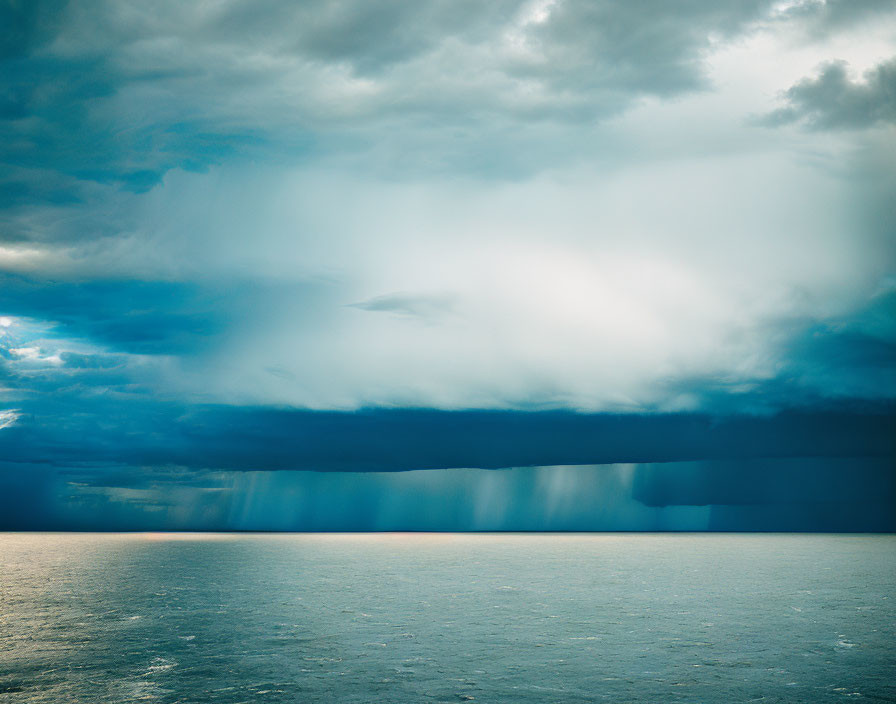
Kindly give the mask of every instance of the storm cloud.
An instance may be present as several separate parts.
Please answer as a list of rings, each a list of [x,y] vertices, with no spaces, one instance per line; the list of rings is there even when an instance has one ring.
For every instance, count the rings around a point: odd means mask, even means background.
[[[383,497],[429,481],[439,529],[780,526],[881,529],[891,517],[867,494],[855,494],[836,520],[815,511],[801,457],[818,463],[820,482],[834,492],[854,466],[886,497],[896,392],[896,142],[893,138],[896,10],[886,2],[603,2],[512,0],[493,2],[224,2],[211,4],[100,2],[3,2],[0,13],[0,475],[11,497],[6,528],[85,525],[89,505],[116,525],[255,527],[277,491],[308,498],[302,515],[283,511],[279,528],[422,526],[423,514],[402,508],[381,522]],[[549,515],[530,489],[555,471],[592,500]],[[355,496],[352,481],[365,488],[349,504],[366,517],[309,518],[327,495]],[[806,520],[787,523],[770,493],[745,506],[754,476]],[[254,483],[262,496],[240,524],[237,495]],[[573,465],[616,467],[588,490],[589,473]],[[470,495],[508,496],[499,518],[497,501],[475,503]],[[586,520],[607,490],[604,519]],[[347,475],[331,480],[304,474],[318,471]],[[456,498],[435,509],[440,490]]]
[[[851,80],[846,62],[837,62],[826,65],[817,77],[804,79],[787,90],[783,97],[789,105],[770,114],[767,120],[772,124],[805,120],[814,129],[851,128],[863,128],[881,123],[896,124],[896,57],[866,72],[861,80]]]

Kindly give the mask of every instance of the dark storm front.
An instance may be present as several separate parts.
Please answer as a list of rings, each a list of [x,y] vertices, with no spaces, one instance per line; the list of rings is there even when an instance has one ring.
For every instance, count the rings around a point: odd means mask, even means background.
[[[547,702],[632,701],[841,701],[848,697],[893,700],[896,540],[893,536],[765,535],[405,535],[4,534],[0,539],[2,566],[0,573],[0,702],[309,702],[428,701]]]

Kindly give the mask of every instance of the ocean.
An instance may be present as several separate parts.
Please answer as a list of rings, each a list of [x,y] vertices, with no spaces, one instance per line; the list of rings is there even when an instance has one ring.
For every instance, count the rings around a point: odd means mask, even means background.
[[[134,702],[194,703],[281,702],[777,702],[896,701],[896,535],[741,534],[80,534],[0,533],[0,701],[4,704]]]

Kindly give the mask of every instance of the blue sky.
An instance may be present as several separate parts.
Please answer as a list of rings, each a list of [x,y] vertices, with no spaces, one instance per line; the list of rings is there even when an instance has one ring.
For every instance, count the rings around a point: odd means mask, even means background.
[[[9,2],[0,9],[0,461],[0,528],[655,529],[896,529],[893,474],[896,379],[896,11],[890,2],[830,0],[783,2],[381,2],[233,2],[206,3]]]

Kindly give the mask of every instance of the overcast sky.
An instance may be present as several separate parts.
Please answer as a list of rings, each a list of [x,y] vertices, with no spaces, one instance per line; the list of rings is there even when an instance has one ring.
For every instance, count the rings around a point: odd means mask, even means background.
[[[0,481],[41,492],[77,486],[57,471],[89,472],[91,485],[165,477],[186,469],[221,470],[197,458],[244,436],[235,472],[272,467],[265,456],[321,411],[335,443],[360,443],[334,411],[419,409],[436,426],[470,411],[549,413],[700,418],[845,413],[893,418],[896,364],[896,6],[888,0],[553,2],[385,2],[109,2],[2,2],[0,15],[0,456],[7,447]],[[664,444],[675,432],[658,425],[656,453],[584,451],[573,463],[702,460],[719,452]],[[514,465],[560,464],[572,431],[564,429],[555,454],[542,448]],[[381,470],[453,465],[440,459],[388,460],[378,455],[367,464]],[[881,456],[876,429],[855,440],[852,454]],[[308,469],[309,457],[282,457],[275,469]],[[319,469],[352,467],[319,451]],[[459,466],[482,466],[476,443]],[[400,422],[387,441],[402,444]]]

